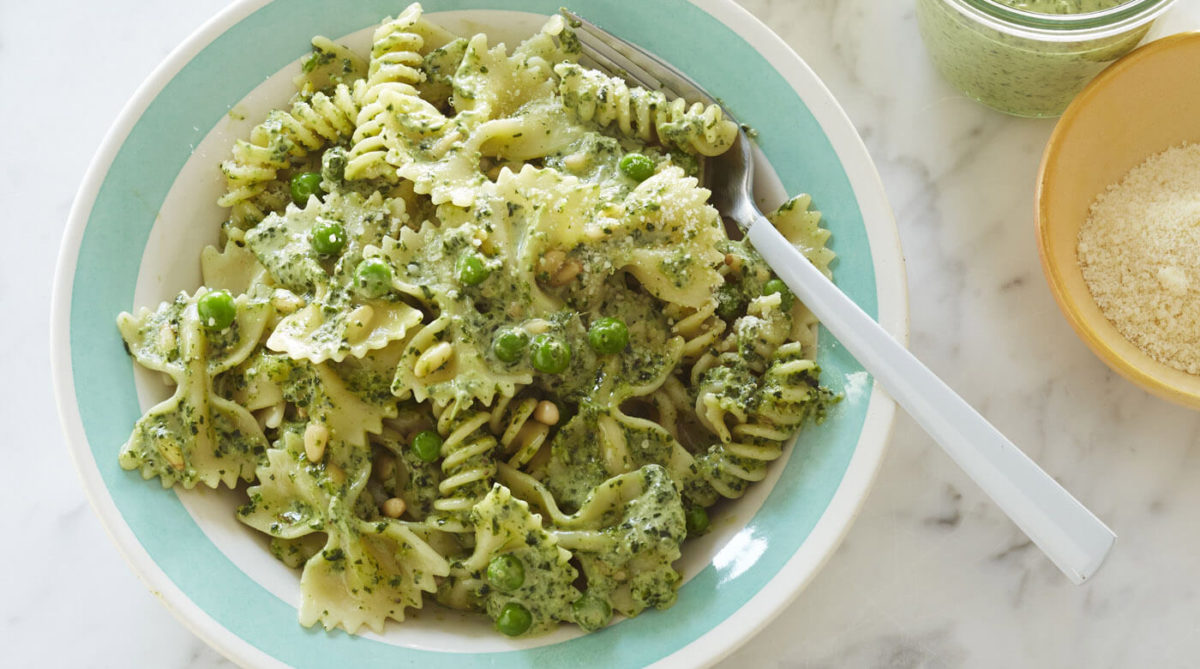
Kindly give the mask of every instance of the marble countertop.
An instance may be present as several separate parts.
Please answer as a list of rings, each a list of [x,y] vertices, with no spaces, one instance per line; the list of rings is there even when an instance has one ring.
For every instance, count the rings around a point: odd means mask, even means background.
[[[953,92],[932,70],[918,37],[911,0],[743,0],[745,6],[790,43],[832,89],[865,140],[895,211],[908,263],[913,351],[1116,530],[1121,539],[1102,572],[1083,588],[1069,584],[909,418],[901,415],[876,485],[845,542],[809,587],[784,613],[720,666],[875,667],[1179,667],[1200,665],[1200,436],[1200,414],[1154,398],[1114,374],[1083,346],[1056,308],[1040,271],[1031,220],[1034,175],[1053,122],[1010,118],[985,109]],[[198,669],[229,664],[174,619],[123,563],[85,498],[58,426],[48,367],[48,309],[53,265],[73,194],[104,134],[137,85],[172,48],[225,4],[224,0],[68,2],[0,4],[0,151],[6,159],[0,189],[9,208],[3,224],[12,243],[0,270],[0,303],[11,324],[0,332],[8,381],[1,389],[10,457],[0,520],[0,665],[56,667],[157,667]],[[1200,0],[1181,0],[1154,32],[1200,29]]]

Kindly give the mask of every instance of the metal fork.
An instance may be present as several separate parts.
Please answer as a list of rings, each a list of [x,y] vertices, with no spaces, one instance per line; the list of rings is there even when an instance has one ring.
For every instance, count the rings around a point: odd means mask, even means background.
[[[753,167],[750,141],[742,129],[733,148],[708,164],[706,186],[712,191],[712,203],[726,219],[732,220],[790,289],[881,385],[1048,557],[1076,584],[1084,582],[1099,568],[1115,541],[1116,535],[837,288],[766,220],[751,198]],[[659,90],[668,96],[715,104],[721,103],[680,71],[637,46],[615,36],[568,10],[561,10],[582,46],[581,63],[651,90]],[[721,105],[729,119],[737,120]]]

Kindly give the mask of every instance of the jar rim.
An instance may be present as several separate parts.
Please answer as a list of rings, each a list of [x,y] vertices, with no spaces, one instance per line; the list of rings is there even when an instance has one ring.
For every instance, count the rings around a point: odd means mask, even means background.
[[[1122,33],[1147,23],[1167,10],[1177,0],[1128,0],[1114,7],[1092,12],[1069,14],[1049,14],[1020,9],[1005,4],[998,0],[944,0],[961,12],[998,30],[1034,39],[1057,41],[1070,41],[1102,38]]]

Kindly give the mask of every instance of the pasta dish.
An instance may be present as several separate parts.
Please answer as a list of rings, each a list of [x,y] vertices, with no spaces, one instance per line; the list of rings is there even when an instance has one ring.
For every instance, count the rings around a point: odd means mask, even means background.
[[[559,16],[511,50],[481,34],[461,38],[432,23],[415,3],[377,28],[366,56],[317,36],[289,105],[269,113],[221,166],[228,185],[220,245],[200,252],[203,285],[157,306],[119,315],[118,327],[135,362],[168,376],[174,393],[139,419],[120,454],[120,466],[168,486],[224,488],[245,498],[237,513],[278,559],[300,571],[300,623],[377,631],[429,600],[487,615],[503,635],[531,635],[567,622],[594,631],[614,617],[672,605],[681,576],[673,567],[687,538],[705,532],[713,504],[739,496],[766,471],[805,420],[820,420],[834,396],[819,384],[813,319],[747,242],[730,240],[702,182],[706,159],[729,149],[739,130],[717,107],[667,98],[582,66],[571,27]],[[834,257],[807,195],[785,202],[768,218],[824,272]]]

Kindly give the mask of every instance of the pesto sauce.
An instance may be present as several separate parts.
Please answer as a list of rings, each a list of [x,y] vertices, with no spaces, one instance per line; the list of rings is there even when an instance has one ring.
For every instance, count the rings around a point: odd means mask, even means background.
[[[1040,13],[1053,14],[1079,14],[1099,11],[1122,5],[1130,0],[996,0],[999,2],[1014,8]]]
[[[918,26],[931,59],[946,80],[965,94],[997,110],[1020,116],[1037,117],[1057,117],[1089,81],[1110,63],[1135,47],[1150,29],[1150,23],[1136,24],[1125,32],[1105,38],[1052,41],[1021,37],[986,26],[953,7],[965,0],[917,0]],[[1104,10],[1123,4],[1126,0],[995,0],[1006,6],[1049,15],[1076,14]]]

